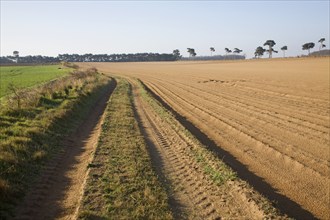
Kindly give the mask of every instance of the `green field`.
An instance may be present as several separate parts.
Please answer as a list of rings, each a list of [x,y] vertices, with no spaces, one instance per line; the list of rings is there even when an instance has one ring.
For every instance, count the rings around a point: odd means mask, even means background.
[[[43,66],[0,66],[0,97],[3,97],[9,93],[8,88],[8,84],[12,83],[17,86],[22,88],[29,87],[45,82],[49,81],[53,79],[64,75],[71,71],[71,68],[62,67],[59,65],[45,65]]]

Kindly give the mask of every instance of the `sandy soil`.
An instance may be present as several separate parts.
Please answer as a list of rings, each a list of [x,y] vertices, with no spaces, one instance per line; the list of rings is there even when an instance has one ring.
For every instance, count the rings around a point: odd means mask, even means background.
[[[135,82],[131,81],[133,88],[133,94],[135,98],[135,106],[146,137],[150,140],[149,146],[154,165],[166,185],[171,185],[170,192],[170,204],[174,214],[175,219],[261,219],[265,216],[263,210],[253,201],[245,195],[252,192],[244,188],[237,182],[230,182],[230,184],[219,186],[214,182],[204,172],[203,167],[197,163],[191,153],[191,148],[198,148],[188,137],[180,135],[170,124],[164,120],[141,98]],[[215,162],[209,161],[210,165]]]
[[[216,143],[219,147],[230,154],[248,169],[248,171],[259,177],[269,184],[274,192],[283,195],[287,200],[297,204],[295,208],[288,207],[286,203],[279,203],[279,207],[290,215],[301,219],[306,218],[306,211],[321,219],[330,219],[329,164],[330,159],[329,140],[329,76],[330,62],[329,58],[306,58],[302,59],[283,59],[225,62],[179,62],[157,63],[89,63],[83,65],[96,67],[102,72],[139,78],[160,97],[165,101],[176,111],[185,117]],[[266,192],[262,192],[269,195],[275,194]]]
[[[18,209],[16,219],[29,219],[33,220],[56,219],[75,219],[76,217],[83,191],[84,184],[88,173],[87,167],[92,158],[98,139],[100,133],[103,113],[110,95],[115,86],[113,82],[107,90],[97,102],[93,109],[90,112],[87,119],[79,126],[79,128],[63,141],[63,150],[54,157],[46,166],[37,182],[27,195],[24,201]]]

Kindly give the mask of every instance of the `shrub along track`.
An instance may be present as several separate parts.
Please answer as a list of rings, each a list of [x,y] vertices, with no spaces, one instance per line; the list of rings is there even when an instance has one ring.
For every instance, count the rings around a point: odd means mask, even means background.
[[[116,82],[111,80],[90,111],[85,121],[81,124],[77,130],[70,135],[63,142],[62,151],[56,154],[51,161],[47,163],[38,180],[29,192],[21,205],[17,210],[16,219],[74,219],[77,213],[82,195],[83,186],[87,175],[87,166],[91,159],[99,136],[103,113],[110,95],[116,86]]]
[[[130,80],[133,87],[133,92],[135,99],[135,107],[148,139],[150,152],[155,166],[167,187],[170,198],[172,209],[176,218],[200,219],[259,219],[267,217],[273,217],[282,218],[270,204],[270,203],[257,193],[244,182],[236,178],[236,174],[220,160],[209,151],[178,122],[171,113],[165,110],[163,106],[153,98],[145,91],[143,86],[135,81]]]

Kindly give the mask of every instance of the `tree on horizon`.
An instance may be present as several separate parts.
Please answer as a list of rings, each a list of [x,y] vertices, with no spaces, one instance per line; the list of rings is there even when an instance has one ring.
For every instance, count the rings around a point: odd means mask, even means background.
[[[269,58],[272,58],[272,54],[273,52],[277,53],[278,52],[273,49],[273,48],[276,44],[274,40],[267,40],[264,44],[263,46],[267,46],[270,48],[267,50],[269,54]]]
[[[232,52],[229,48],[225,48],[226,54],[227,55]]]
[[[19,55],[19,51],[13,51],[13,55],[16,59],[16,64],[18,61]]]
[[[314,48],[315,44],[316,43],[310,42],[308,43],[306,43],[302,45],[302,50],[308,50],[308,55],[310,55],[310,49]]]
[[[265,51],[266,51],[263,47],[259,46],[258,48],[257,46],[255,53],[254,53],[256,58],[258,58],[262,57]]]
[[[174,49],[176,50],[173,50],[173,54],[176,58],[177,56],[177,59],[180,59],[181,57],[180,51],[178,49]]]
[[[270,49],[265,49],[265,53],[266,52],[269,54],[278,53],[278,51],[277,51],[272,48]],[[273,56],[269,57],[272,58],[272,57]]]
[[[212,53],[215,52],[215,48],[214,47],[210,47],[211,55],[212,57]]]
[[[283,46],[281,49],[283,52],[283,57],[285,57],[285,51],[289,48],[287,46]]]
[[[244,50],[237,49],[239,48],[234,48],[234,49],[233,53],[237,53],[238,54],[242,52]]]
[[[320,43],[319,52],[322,48],[326,47],[326,45],[322,43],[325,41],[325,38],[321,38],[318,42]]]
[[[187,52],[189,53],[189,57],[195,57],[197,55],[195,51],[195,49],[191,48],[187,48]]]

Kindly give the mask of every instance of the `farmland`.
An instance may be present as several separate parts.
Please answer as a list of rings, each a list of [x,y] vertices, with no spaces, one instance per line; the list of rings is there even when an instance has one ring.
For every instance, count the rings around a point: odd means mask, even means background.
[[[18,88],[16,93],[3,97],[3,108],[0,112],[0,213],[3,218],[64,219],[221,219],[314,219],[329,219],[329,103],[329,58],[305,58],[301,59],[276,59],[268,60],[123,63],[78,63],[80,69],[49,82],[40,81],[28,88]]]
[[[298,218],[309,218],[313,216],[323,219],[329,219],[329,112],[329,58],[302,58],[300,59],[285,59],[215,62],[138,63],[89,63],[80,65],[87,67],[95,66],[101,72],[130,79],[137,78],[147,87],[154,96],[169,106],[172,110],[195,126],[198,130],[214,143],[222,154],[221,158],[236,171],[239,177],[246,180],[257,190],[271,199],[277,201],[279,209],[291,216]],[[166,139],[166,130],[164,136],[157,139]],[[174,141],[174,137],[169,140]]]
[[[106,112],[98,145],[92,162],[89,166],[90,171],[85,188],[79,215],[80,219],[111,218],[130,219],[194,219],[245,218],[250,219],[271,218],[286,219],[286,217],[279,214],[269,201],[255,191],[245,182],[238,179],[235,173],[212,153],[178,122],[173,115],[162,106],[142,84],[135,80],[129,79],[116,78],[117,87],[110,99]]]
[[[8,85],[11,83],[21,88],[30,87],[38,84],[43,83],[61,76],[63,76],[71,70],[68,68],[64,68],[59,65],[48,65],[42,66],[38,66],[0,66],[0,98],[5,95],[9,93],[8,89]]]

